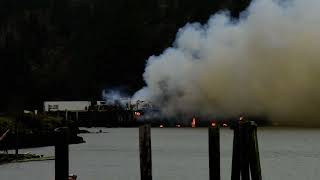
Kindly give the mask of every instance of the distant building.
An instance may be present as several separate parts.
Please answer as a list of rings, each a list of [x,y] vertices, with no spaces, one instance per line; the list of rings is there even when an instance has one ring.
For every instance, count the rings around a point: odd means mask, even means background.
[[[45,101],[44,104],[44,112],[61,111],[71,111],[76,112],[87,111],[91,105],[91,102],[89,101]]]

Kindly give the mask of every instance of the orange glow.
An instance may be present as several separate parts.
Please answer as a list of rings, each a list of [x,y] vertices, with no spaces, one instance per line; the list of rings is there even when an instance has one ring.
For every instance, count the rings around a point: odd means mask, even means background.
[[[142,114],[139,112],[135,112],[136,117],[137,116],[140,116]]]
[[[216,125],[216,123],[212,122],[211,125],[213,127],[217,126]]]
[[[191,125],[193,129],[194,128],[196,127],[196,119],[194,118],[193,117]]]
[[[68,180],[76,180],[77,178],[77,176],[75,175],[69,175]]]
[[[164,126],[162,124],[158,127],[163,128]]]

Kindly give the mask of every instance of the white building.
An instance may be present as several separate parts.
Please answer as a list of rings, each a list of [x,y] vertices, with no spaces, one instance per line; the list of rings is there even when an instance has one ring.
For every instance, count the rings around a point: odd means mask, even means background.
[[[44,112],[55,111],[71,111],[76,112],[87,111],[89,107],[90,105],[91,107],[91,102],[89,101],[45,101],[44,104]]]

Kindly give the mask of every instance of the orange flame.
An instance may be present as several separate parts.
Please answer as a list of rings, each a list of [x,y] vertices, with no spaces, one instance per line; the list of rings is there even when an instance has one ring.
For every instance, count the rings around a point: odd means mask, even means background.
[[[196,119],[194,118],[193,117],[191,125],[193,129],[194,128],[196,127]]]
[[[137,116],[140,116],[142,114],[139,112],[135,112],[136,117]]]

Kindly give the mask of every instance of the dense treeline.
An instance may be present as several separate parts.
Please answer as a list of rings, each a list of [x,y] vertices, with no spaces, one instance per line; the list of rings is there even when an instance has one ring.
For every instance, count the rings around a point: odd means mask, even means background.
[[[99,99],[102,88],[121,87],[126,89],[129,93],[133,92],[143,86],[142,74],[144,69],[145,60],[152,54],[157,54],[167,47],[171,45],[178,29],[188,22],[205,22],[211,14],[222,9],[230,9],[234,17],[247,6],[250,0],[200,0],[196,1],[188,0],[119,0],[115,1],[101,0],[0,0],[0,73],[1,83],[0,112],[23,107],[27,109],[40,108],[42,100]]]

